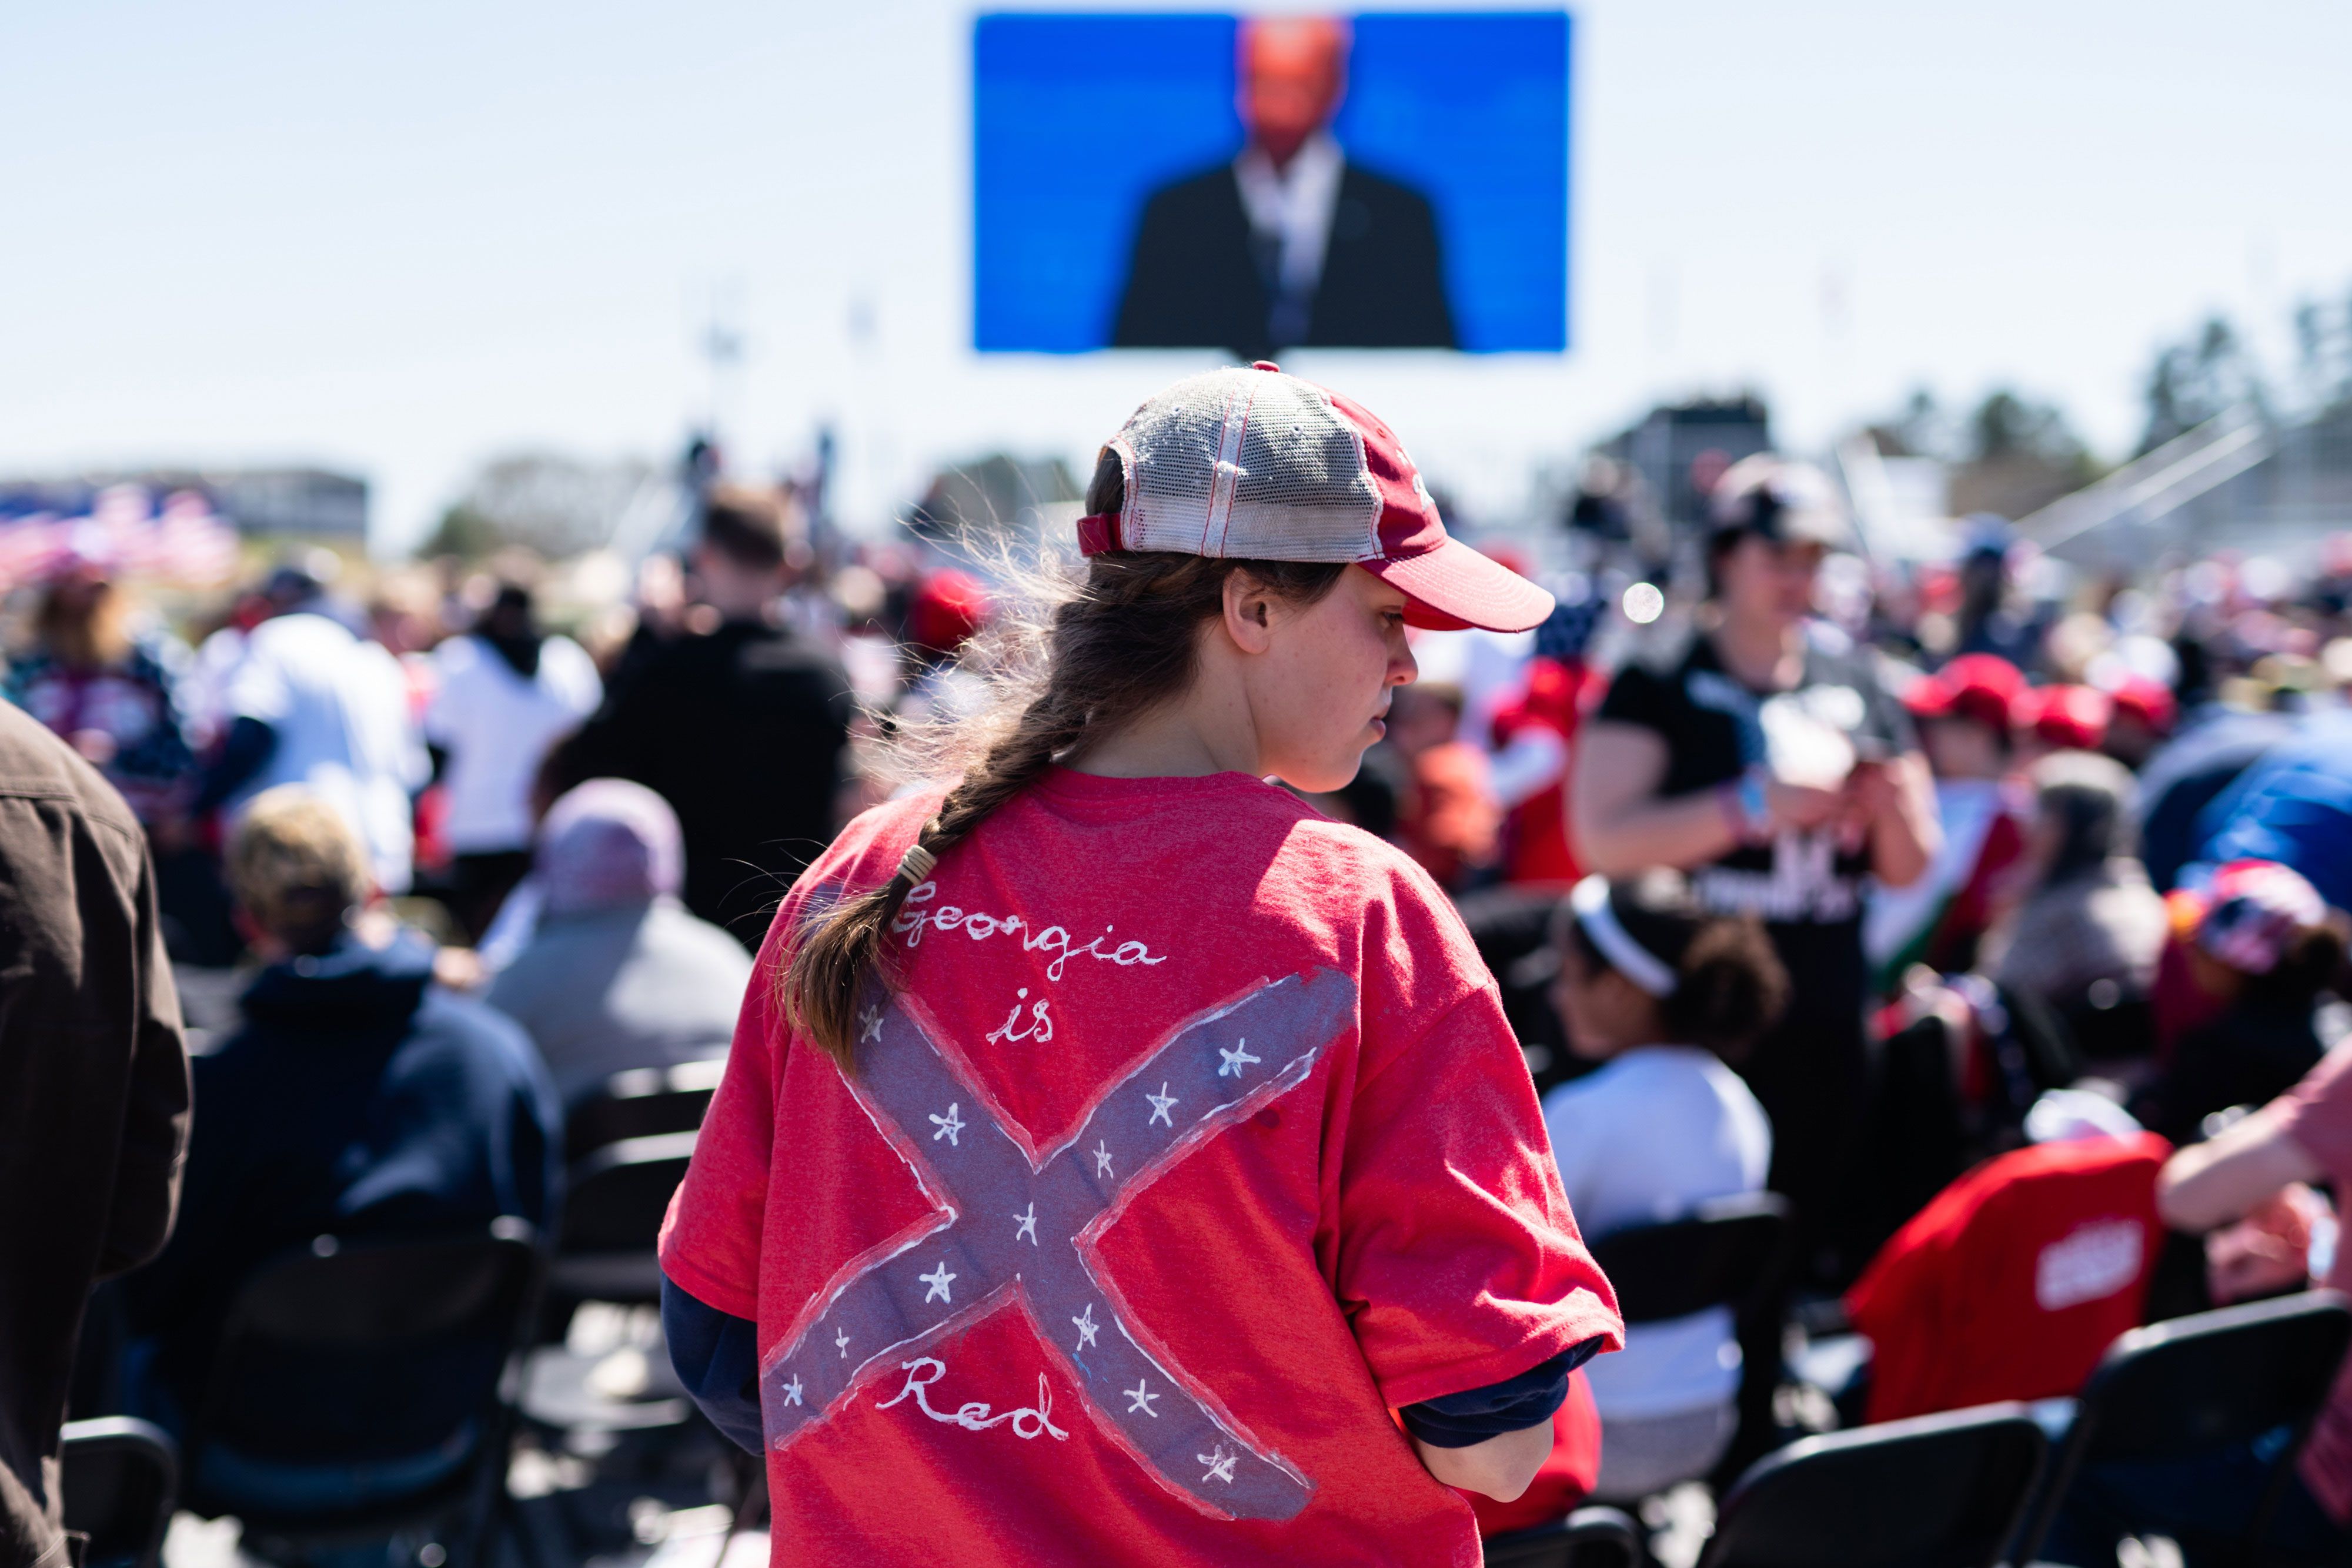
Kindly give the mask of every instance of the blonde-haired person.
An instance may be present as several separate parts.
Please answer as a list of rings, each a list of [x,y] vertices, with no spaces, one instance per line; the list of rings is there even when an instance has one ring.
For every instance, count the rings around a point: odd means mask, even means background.
[[[1576,1055],[1602,1065],[1548,1093],[1542,1110],[1571,1206],[1594,1234],[1684,1218],[1706,1201],[1760,1191],[1769,1166],[1773,1130],[1762,1107],[1731,1065],[1786,1008],[1790,981],[1759,920],[1708,913],[1680,873],[1659,870],[1628,881],[1586,877],[1557,910],[1551,940],[1560,964],[1552,994]],[[1596,1363],[1589,1376],[1604,1433],[1596,1497],[1633,1500],[1710,1471],[1722,1458],[1736,1430],[1741,1356],[1728,1307],[1628,1329],[1624,1354]]]
[[[768,1460],[776,1563],[1479,1562],[1472,1511],[1447,1484],[1516,1498],[1546,1456],[1571,1366],[1621,1339],[1612,1297],[1578,1239],[1496,988],[1451,906],[1403,855],[1306,807],[1266,776],[1314,793],[1345,785],[1412,666],[1406,623],[1528,627],[1549,596],[1450,540],[1392,434],[1346,399],[1264,366],[1192,377],[1146,402],[1103,452],[1078,530],[1087,574],[1053,612],[1041,659],[958,779],[861,815],[797,883],[772,926],[726,1073],[663,1239],[672,1359],[713,1419]]]
[[[560,1115],[547,1073],[519,1028],[502,1015],[433,984],[433,945],[387,920],[357,918],[374,890],[367,852],[341,810],[301,786],[284,785],[257,795],[235,829],[226,860],[239,921],[265,965],[242,998],[244,1026],[193,1065],[201,1110],[191,1139],[178,1225],[161,1258],[126,1281],[126,1304],[135,1343],[124,1371],[135,1412],[176,1427],[203,1397],[228,1300],[254,1268],[320,1235],[413,1235],[477,1228],[507,1215],[546,1225],[560,1182]],[[271,1507],[324,1494],[347,1502],[419,1485],[467,1461],[466,1453],[383,1456],[381,1463],[314,1465],[239,1452],[222,1461],[214,1449],[210,1494]],[[266,1391],[311,1431],[346,1417],[311,1407],[312,1391],[291,1386]],[[355,1437],[383,1412],[357,1406],[347,1413]]]

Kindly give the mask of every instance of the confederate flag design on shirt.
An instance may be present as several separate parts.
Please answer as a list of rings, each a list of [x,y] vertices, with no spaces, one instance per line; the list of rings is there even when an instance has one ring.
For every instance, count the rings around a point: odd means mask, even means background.
[[[1471,1509],[1423,1470],[1390,1410],[1508,1379],[1588,1339],[1620,1340],[1612,1297],[1579,1240],[1496,989],[1450,906],[1404,856],[1250,778],[1112,780],[1055,769],[950,852],[908,899],[892,938],[899,986],[863,1003],[854,1078],[782,1022],[769,967],[809,910],[888,876],[937,795],[868,811],[800,879],[771,933],[721,1087],[662,1242],[667,1275],[712,1308],[757,1320],[776,1561],[1477,1563]]]

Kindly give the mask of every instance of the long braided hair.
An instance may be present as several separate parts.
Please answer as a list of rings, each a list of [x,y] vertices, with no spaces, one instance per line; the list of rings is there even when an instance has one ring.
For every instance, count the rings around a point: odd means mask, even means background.
[[[1108,551],[1090,557],[1085,579],[1062,591],[1026,647],[1016,652],[998,682],[1006,694],[995,735],[923,825],[916,844],[940,858],[1058,762],[1069,762],[1149,711],[1182,695],[1194,678],[1202,626],[1223,612],[1224,582],[1234,571],[1244,571],[1287,601],[1309,605],[1328,593],[1346,570],[1344,564],[1239,560],[1157,552]],[[903,866],[887,883],[835,904],[803,931],[777,976],[786,1017],[846,1071],[854,1070],[856,1006],[871,977],[892,984],[887,942],[892,924],[919,877]],[[1124,499],[1124,474],[1117,454],[1104,449],[1086,497],[1089,513],[1118,513]]]

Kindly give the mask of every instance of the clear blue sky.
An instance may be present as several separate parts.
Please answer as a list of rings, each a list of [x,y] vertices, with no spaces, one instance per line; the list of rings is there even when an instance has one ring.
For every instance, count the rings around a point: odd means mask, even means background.
[[[715,288],[736,297],[750,353],[727,408],[734,455],[755,468],[800,455],[821,417],[842,428],[847,507],[870,517],[915,491],[934,462],[998,447],[1084,459],[1142,395],[1200,358],[982,359],[968,351],[968,8],[940,0],[664,4],[89,4],[0,10],[10,95],[0,174],[13,219],[0,267],[0,471],[152,460],[323,460],[374,479],[380,542],[412,539],[485,456],[520,446],[665,457],[709,396],[691,340]],[[1789,443],[1819,444],[1924,380],[1961,399],[2003,381],[2062,401],[2106,449],[2136,434],[2137,383],[2154,345],[2218,307],[2275,329],[2301,295],[2352,296],[2352,116],[2344,110],[2352,8],[2305,0],[2239,5],[1991,0],[1967,7],[1781,0],[1588,0],[1577,15],[1573,350],[1567,357],[1457,361],[1301,354],[1291,367],[1344,386],[1393,423],[1433,477],[1489,508],[1512,505],[1536,460],[1565,455],[1661,396],[1752,383],[1770,393]]]

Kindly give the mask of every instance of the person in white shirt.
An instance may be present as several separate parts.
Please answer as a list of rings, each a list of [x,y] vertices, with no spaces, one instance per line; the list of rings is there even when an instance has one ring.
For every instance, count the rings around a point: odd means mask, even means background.
[[[1762,1106],[1725,1061],[1769,1026],[1785,1005],[1790,981],[1761,925],[1752,917],[1709,915],[1695,899],[1682,873],[1660,870],[1627,881],[1591,876],[1578,884],[1555,916],[1553,944],[1560,963],[1553,994],[1574,1053],[1604,1065],[1548,1093],[1543,1111],[1570,1204],[1587,1237],[1683,1218],[1705,1201],[1761,1190],[1769,1166],[1772,1133]],[[1628,1326],[1624,1352],[1598,1359],[1586,1370],[1604,1434],[1596,1497],[1633,1500],[1710,1471],[1735,1435],[1741,1359],[1730,1309],[1719,1306],[1682,1319]]]
[[[288,783],[302,783],[341,812],[367,850],[375,883],[385,894],[404,894],[412,884],[413,796],[427,780],[430,767],[409,710],[404,677],[392,653],[358,635],[328,612],[318,581],[299,570],[280,570],[265,591],[276,612],[253,629],[222,690],[221,708],[228,730],[196,804],[198,814],[218,805],[235,820],[247,802],[267,789]]]
[[[528,590],[512,584],[503,586],[472,633],[445,641],[435,653],[436,690],[424,716],[425,737],[446,756],[443,776],[448,794],[446,834],[455,858],[456,913],[470,936],[479,939],[509,892],[530,869],[534,815],[531,807],[532,785],[550,747],[590,716],[603,700],[602,682],[590,656],[569,638],[540,632]]]

